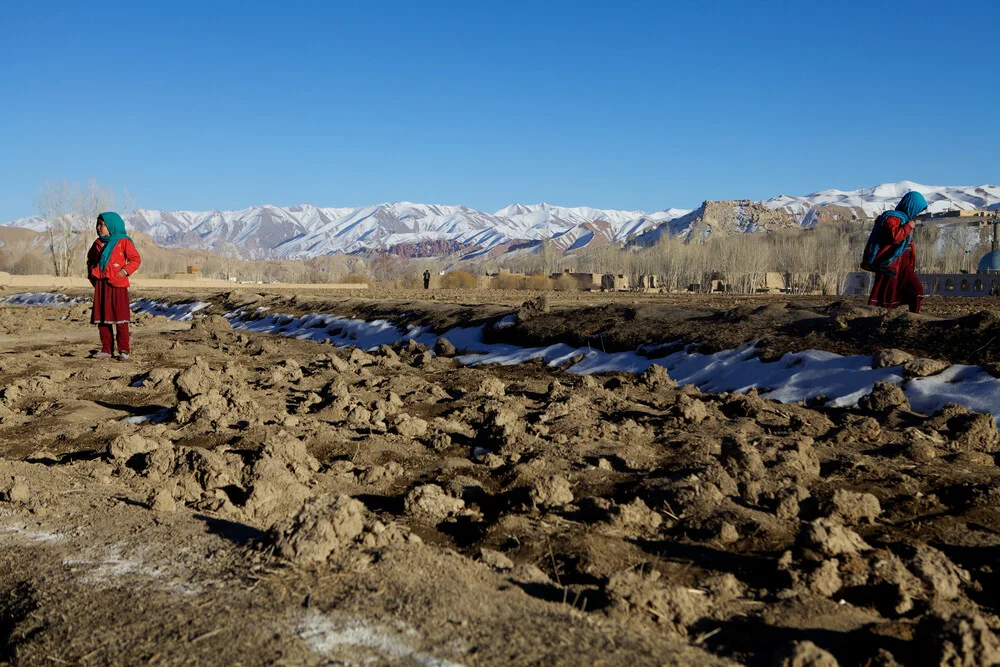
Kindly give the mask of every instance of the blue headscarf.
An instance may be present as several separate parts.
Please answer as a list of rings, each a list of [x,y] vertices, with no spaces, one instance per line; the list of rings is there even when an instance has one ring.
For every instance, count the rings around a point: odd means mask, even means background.
[[[904,223],[914,218],[927,208],[927,203],[923,195],[919,192],[915,191],[911,191],[904,195],[894,210],[905,215]]]
[[[102,272],[105,270],[110,259],[114,248],[120,239],[125,239],[132,240],[126,235],[124,220],[115,212],[105,212],[98,215],[98,220],[102,220],[105,224],[109,233],[108,235],[99,237],[105,244],[99,260],[99,266]]]

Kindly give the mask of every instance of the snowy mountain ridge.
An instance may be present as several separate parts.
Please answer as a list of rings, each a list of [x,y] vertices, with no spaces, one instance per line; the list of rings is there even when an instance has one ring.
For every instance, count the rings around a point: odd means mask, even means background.
[[[288,259],[371,250],[390,250],[432,242],[446,242],[462,249],[461,256],[471,258],[502,253],[512,244],[550,239],[553,247],[567,253],[611,243],[620,244],[652,231],[687,234],[685,222],[691,211],[674,208],[651,212],[556,206],[545,203],[530,205],[512,204],[490,214],[466,206],[423,204],[403,201],[362,207],[318,207],[310,204],[282,207],[272,205],[254,206],[234,211],[166,211],[142,209],[127,217],[132,228],[147,234],[164,247],[203,249],[250,258]],[[851,191],[825,190],[801,197],[782,195],[759,203],[770,209],[785,213],[806,228],[817,223],[817,212],[828,206],[849,209],[854,215],[873,216],[894,206],[905,192],[915,189],[925,193],[932,212],[977,208],[1000,208],[1000,186],[927,186],[907,181]],[[45,221],[37,216],[8,222],[3,225],[44,231]]]

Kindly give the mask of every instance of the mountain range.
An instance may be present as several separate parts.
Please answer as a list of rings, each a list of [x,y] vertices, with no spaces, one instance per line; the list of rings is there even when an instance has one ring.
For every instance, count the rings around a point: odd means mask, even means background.
[[[463,206],[435,205],[401,202],[354,208],[323,208],[308,204],[286,207],[263,205],[235,211],[168,211],[141,209],[128,216],[128,224],[165,247],[200,249],[250,258],[297,259],[329,254],[382,250],[410,256],[448,253],[468,260],[538,245],[546,239],[552,248],[565,253],[612,243],[649,242],[665,234],[685,236],[761,231],[774,225],[812,227],[833,216],[872,217],[894,206],[905,192],[918,189],[927,197],[930,212],[977,208],[1000,209],[1000,186],[928,186],[906,181],[851,191],[827,190],[800,197],[783,195],[761,202],[738,201],[713,203],[728,204],[733,211],[723,212],[710,201],[695,211],[674,208],[651,212],[561,207],[543,203],[532,205],[513,204],[491,214]],[[2,225],[44,231],[46,222],[38,216],[7,222]],[[727,221],[725,226],[709,224],[716,218]],[[705,217],[710,208],[715,218]]]

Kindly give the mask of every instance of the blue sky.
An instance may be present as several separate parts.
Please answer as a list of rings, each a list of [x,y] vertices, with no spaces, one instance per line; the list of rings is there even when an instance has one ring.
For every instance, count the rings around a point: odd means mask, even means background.
[[[173,210],[235,209],[257,204],[352,206],[399,200],[467,205],[491,212],[513,202],[650,210],[696,206],[704,199],[772,197],[830,188],[851,189],[906,179],[939,186],[1000,183],[1000,47],[993,32],[1000,21],[1000,2],[636,2],[349,2],[298,2],[0,3],[0,221],[34,214],[34,201],[45,180],[97,181],[136,194],[140,207]]]

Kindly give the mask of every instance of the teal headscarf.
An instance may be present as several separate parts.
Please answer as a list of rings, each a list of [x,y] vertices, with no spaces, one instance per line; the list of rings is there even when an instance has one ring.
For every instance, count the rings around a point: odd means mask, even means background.
[[[109,235],[99,237],[105,244],[99,262],[99,266],[102,272],[105,270],[109,261],[114,248],[119,240],[124,239],[132,240],[126,234],[124,220],[115,212],[103,212],[97,218],[103,221],[108,229]]]
[[[912,220],[924,210],[928,207],[924,196],[920,192],[912,191],[905,194],[894,210],[904,214],[907,218],[904,222]]]

